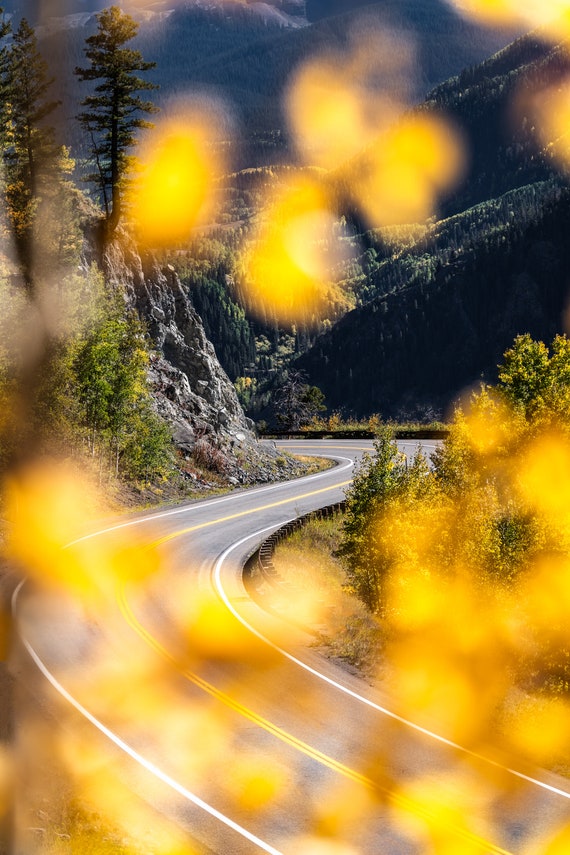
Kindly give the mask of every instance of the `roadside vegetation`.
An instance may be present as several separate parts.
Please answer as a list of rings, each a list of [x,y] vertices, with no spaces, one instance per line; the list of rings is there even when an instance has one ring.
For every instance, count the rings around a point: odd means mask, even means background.
[[[342,513],[322,519],[314,517],[278,544],[273,559],[275,568],[280,578],[286,582],[287,588],[284,594],[278,584],[270,593],[271,606],[286,618],[301,624],[315,634],[315,645],[322,648],[329,655],[367,675],[377,672],[381,648],[379,627],[364,605],[347,589],[345,570],[337,554],[342,536]],[[295,596],[288,596],[292,590]]]
[[[278,548],[274,564],[290,585],[321,591],[326,617],[317,627],[329,652],[379,680],[395,699],[400,711],[472,748],[500,737],[502,749],[567,774],[568,720],[570,713],[570,646],[567,633],[570,551],[570,339],[558,335],[549,347],[525,334],[518,337],[504,356],[496,387],[482,387],[455,415],[447,437],[429,461],[420,449],[412,460],[405,460],[388,430],[381,431],[373,454],[364,458],[347,493],[346,512],[337,521],[313,521]]]
[[[361,419],[346,417],[336,411],[327,416],[315,416],[306,424],[299,429],[306,434],[321,433],[328,435],[347,434],[366,435],[373,439],[384,431],[388,430],[396,437],[430,436],[436,434],[446,435],[450,426],[445,422],[437,420],[422,422],[415,421],[384,419],[379,414],[374,414],[365,419]],[[267,428],[267,433],[271,434],[271,430]]]
[[[4,213],[0,229],[0,295],[3,309],[0,324],[0,395],[3,405],[0,442],[0,468],[5,474],[33,458],[48,454],[70,459],[101,484],[159,485],[175,474],[170,427],[156,414],[146,373],[152,350],[143,322],[127,307],[126,295],[106,281],[101,262],[101,241],[94,240],[86,252],[86,235],[99,229],[107,239],[115,228],[124,195],[128,160],[126,150],[136,142],[135,131],[148,125],[135,114],[154,111],[152,105],[139,99],[136,92],[153,87],[134,73],[152,68],[137,52],[122,47],[137,33],[134,21],[114,7],[98,16],[99,32],[87,40],[88,67],[77,71],[82,80],[96,81],[96,89],[84,100],[78,120],[92,143],[90,154],[103,212],[70,179],[77,167],[68,149],[56,140],[56,117],[60,104],[52,95],[54,80],[39,48],[35,32],[23,17],[15,31],[0,12],[0,86],[3,92],[0,143],[1,176],[0,187]],[[109,109],[113,110],[115,124],[109,125]]]

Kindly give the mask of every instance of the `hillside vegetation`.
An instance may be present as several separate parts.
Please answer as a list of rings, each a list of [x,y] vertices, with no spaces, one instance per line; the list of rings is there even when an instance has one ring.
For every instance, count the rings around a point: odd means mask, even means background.
[[[289,29],[253,14],[247,6],[206,8],[181,6],[165,19],[153,19],[141,27],[135,43],[156,67],[148,77],[161,86],[154,97],[171,115],[170,96],[222,95],[228,105],[215,145],[227,154],[226,173],[217,181],[223,200],[204,230],[163,262],[173,262],[230,378],[236,382],[249,416],[272,420],[271,400],[296,358],[311,383],[324,390],[327,408],[362,418],[377,412],[390,417],[440,417],[461,390],[482,376],[491,378],[499,356],[516,333],[525,331],[546,339],[561,329],[566,251],[557,223],[565,208],[565,183],[548,152],[543,152],[530,115],[512,108],[517,99],[561,78],[569,68],[566,53],[532,35],[520,39],[479,65],[472,64],[507,38],[467,23],[440,0],[422,4],[385,2],[364,5],[369,32],[387,21],[417,38],[418,50],[408,94],[412,98],[437,84],[416,111],[418,116],[447,114],[459,129],[467,152],[468,170],[461,185],[441,200],[438,215],[426,222],[372,230],[345,191],[366,175],[366,154],[328,173],[291,162],[291,133],[283,114],[283,95],[292,72],[300,63],[324,52],[336,52],[337,61],[351,47],[360,9],[307,7],[313,25]],[[329,274],[327,303],[317,315],[284,324],[270,305],[254,305],[245,259],[268,194],[306,180],[322,184],[333,197],[335,221],[321,242],[325,254],[340,258]],[[60,92],[65,105],[63,129],[77,107],[77,82],[69,70],[82,61],[81,39],[90,29],[50,36],[42,45],[49,55],[59,55]],[[86,138],[72,138],[77,173],[85,172]],[[395,86],[388,63],[379,88]]]
[[[561,80],[568,71],[567,53],[560,47],[549,48],[534,35],[519,40],[488,61],[443,84],[430,94],[421,111],[446,110],[465,132],[471,167],[464,183],[441,206],[450,215],[421,227],[390,232],[364,234],[365,251],[348,281],[362,304],[330,330],[324,332],[298,364],[325,393],[329,405],[361,414],[443,413],[461,392],[482,377],[492,381],[502,352],[516,334],[526,332],[545,340],[564,330],[569,264],[566,233],[569,199],[565,177],[539,138],[529,113],[514,110],[515,94],[526,99]]]

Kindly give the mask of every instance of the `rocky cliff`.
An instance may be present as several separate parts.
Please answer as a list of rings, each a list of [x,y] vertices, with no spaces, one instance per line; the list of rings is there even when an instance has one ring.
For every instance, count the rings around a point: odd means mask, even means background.
[[[234,484],[246,484],[281,479],[289,475],[302,474],[303,467],[295,461],[280,454],[272,447],[257,440],[252,422],[245,417],[233,386],[218,361],[213,346],[206,336],[201,320],[192,305],[175,271],[171,266],[161,267],[152,255],[140,256],[133,243],[123,234],[107,247],[103,263],[107,279],[124,290],[129,305],[136,310],[146,325],[155,349],[151,359],[149,375],[157,412],[170,424],[176,446],[187,460],[193,455]]]

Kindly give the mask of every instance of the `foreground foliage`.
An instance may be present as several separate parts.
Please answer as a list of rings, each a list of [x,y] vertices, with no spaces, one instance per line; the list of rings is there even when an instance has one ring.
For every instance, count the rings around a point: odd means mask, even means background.
[[[448,436],[432,457],[432,466],[420,451],[412,461],[406,461],[388,434],[380,435],[373,455],[365,458],[348,493],[342,540],[338,552],[345,565],[349,587],[382,625],[386,657],[397,664],[394,678],[404,705],[436,717],[462,738],[479,739],[508,717],[516,692],[524,692],[529,727],[517,724],[509,746],[543,763],[557,763],[563,755],[560,731],[553,732],[547,746],[532,745],[538,727],[546,727],[549,715],[565,716],[570,685],[570,643],[565,629],[569,589],[570,544],[569,491],[570,475],[569,404],[570,341],[559,335],[549,347],[526,336],[519,336],[506,353],[496,387],[483,387],[455,416]],[[482,714],[475,718],[467,712],[477,702]]]

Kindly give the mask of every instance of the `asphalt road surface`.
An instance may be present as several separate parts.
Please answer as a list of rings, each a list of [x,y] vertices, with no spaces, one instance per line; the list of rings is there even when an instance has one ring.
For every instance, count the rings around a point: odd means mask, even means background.
[[[300,621],[283,620],[250,599],[242,582],[242,564],[265,536],[293,518],[342,499],[356,461],[372,443],[346,440],[279,443],[289,450],[333,457],[338,465],[327,471],[291,482],[248,490],[111,524],[68,545],[68,554],[91,561],[126,560],[130,570],[110,587],[102,570],[99,596],[87,603],[22,588],[15,604],[28,673],[54,731],[61,731],[61,751],[83,792],[90,792],[100,811],[150,841],[163,820],[186,840],[189,852],[229,855],[263,852],[291,855],[415,855],[419,853],[532,853],[531,843],[542,831],[570,821],[570,789],[564,779],[532,771],[503,758],[476,757],[435,731],[399,717],[396,704],[375,687],[321,655],[314,647],[314,636],[303,631],[306,603],[298,602]],[[467,821],[451,806],[413,796],[417,781],[434,792],[471,792]],[[13,851],[30,855],[29,832],[18,831]],[[416,443],[400,442],[403,453],[412,454]]]

